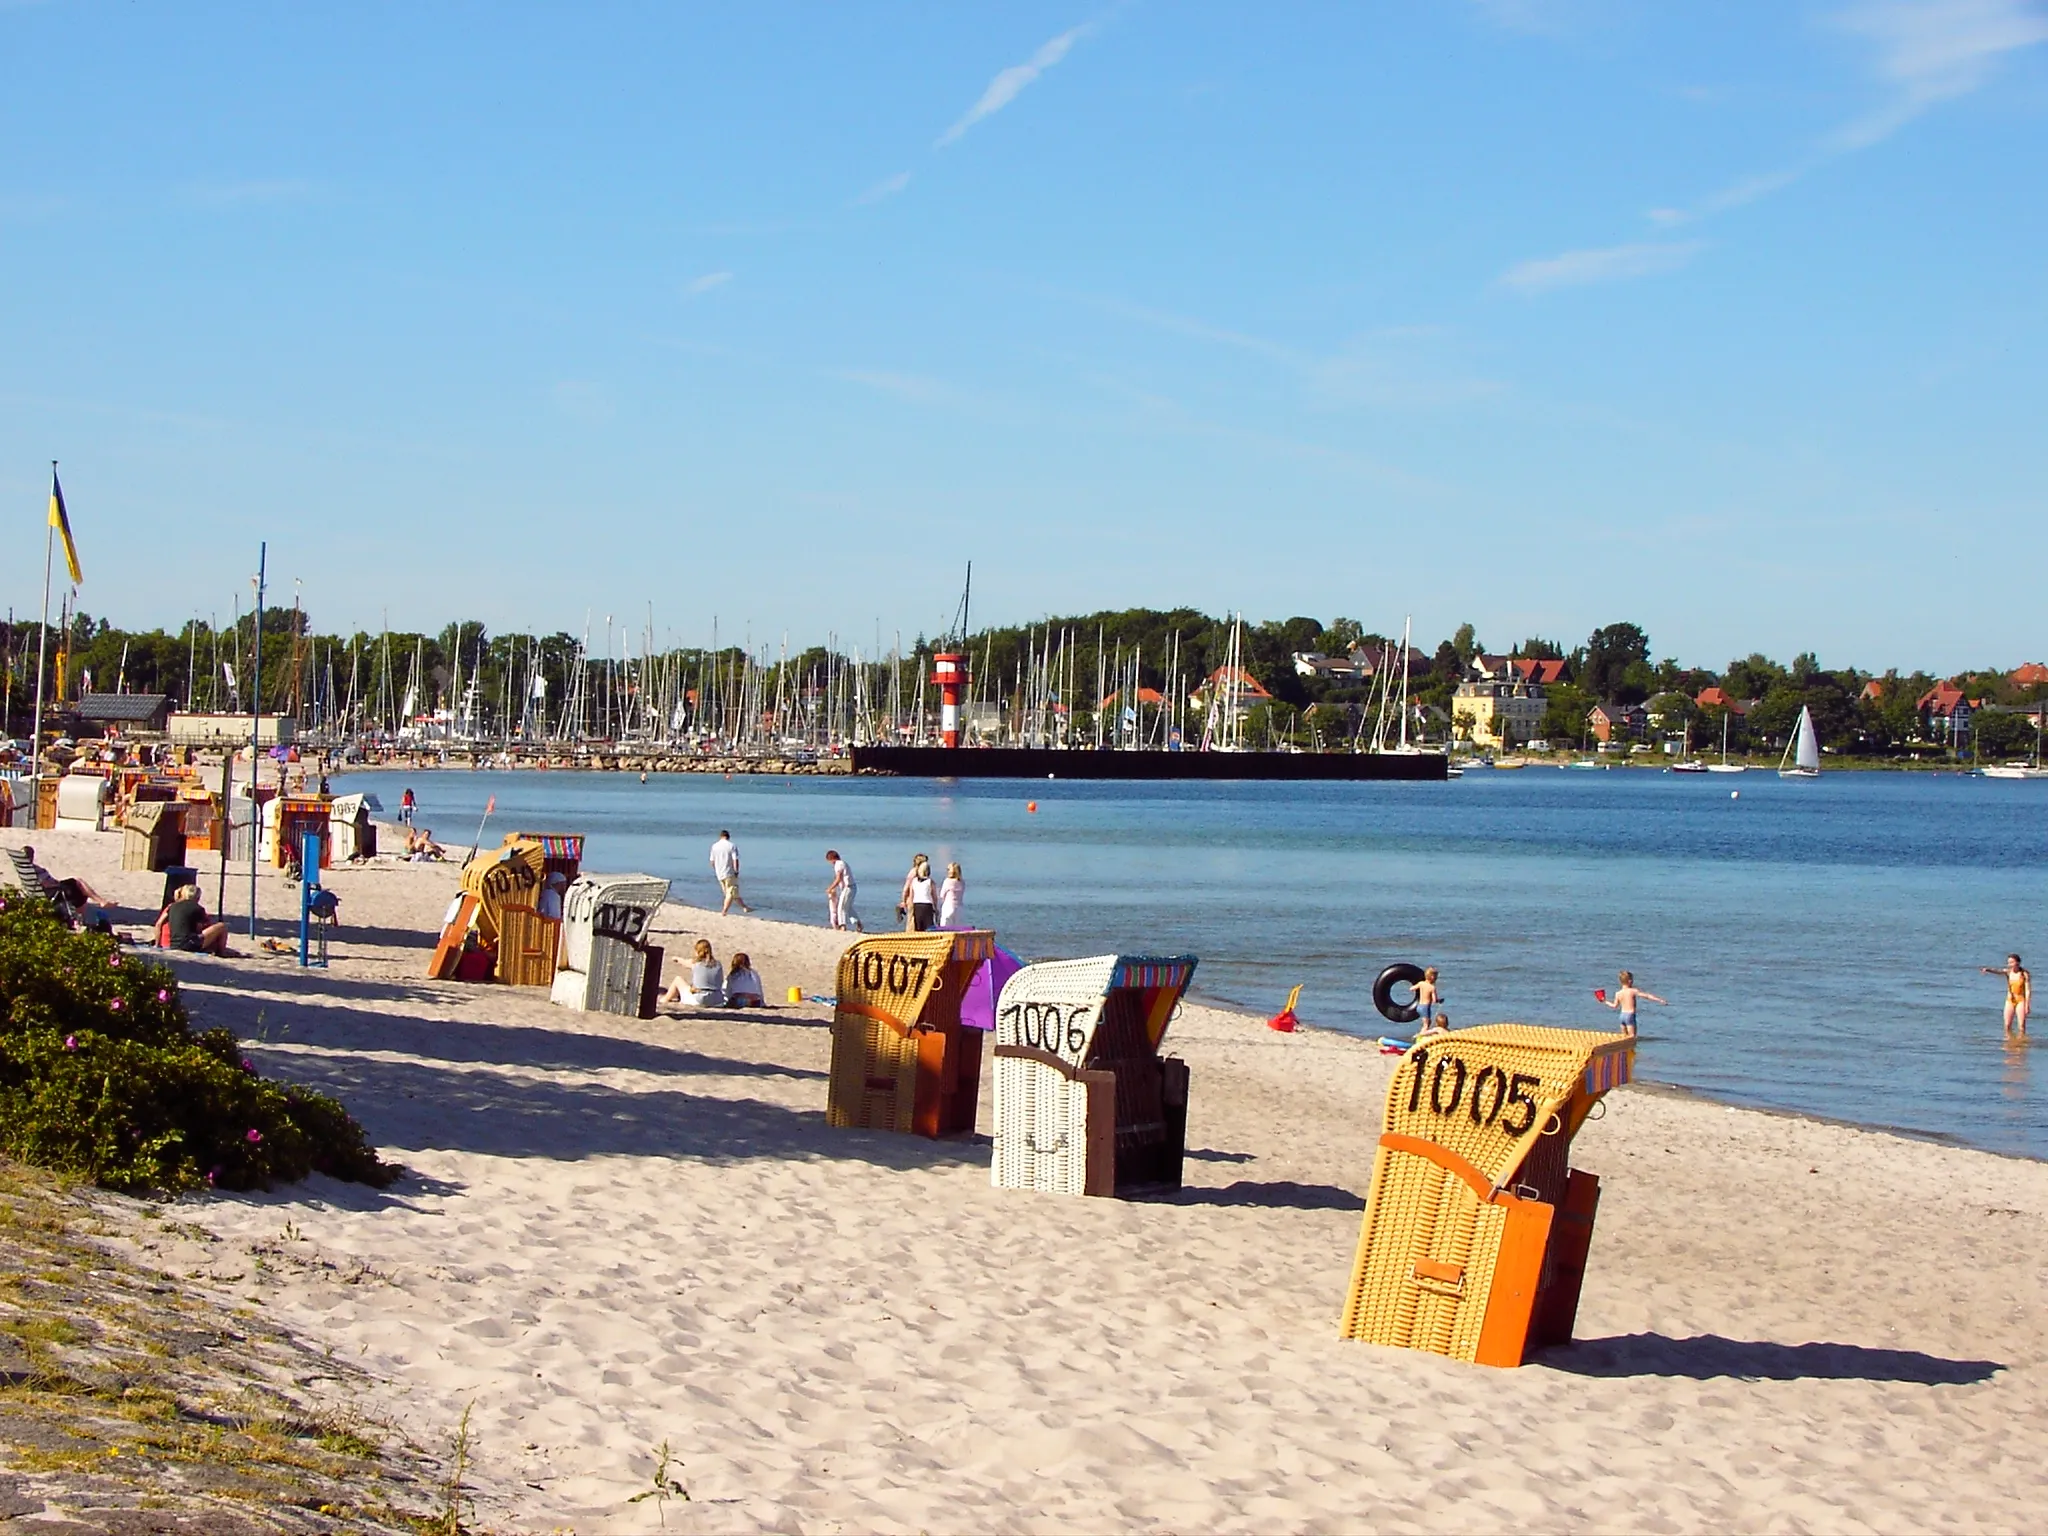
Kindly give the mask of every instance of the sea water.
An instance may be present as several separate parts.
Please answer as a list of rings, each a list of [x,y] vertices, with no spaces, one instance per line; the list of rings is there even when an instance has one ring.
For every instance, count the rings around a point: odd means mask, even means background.
[[[867,779],[518,771],[350,774],[338,788],[377,791],[391,814],[409,783],[438,839],[461,851],[473,841],[488,796],[497,797],[485,844],[514,829],[585,832],[590,869],[670,876],[677,900],[716,907],[708,845],[729,828],[743,852],[743,893],[760,916],[824,924],[827,847],[838,848],[855,871],[868,927],[888,929],[912,853],[965,866],[967,918],[1028,959],[1120,952],[1199,955],[1196,996],[1265,1015],[1299,982],[1303,1022],[1370,1035],[1405,1033],[1373,1012],[1371,980],[1394,960],[1437,966],[1453,1026],[1505,1020],[1598,1029],[1616,1020],[1592,995],[1625,968],[1671,1005],[1643,1004],[1640,1075],[1724,1099],[1886,1126],[2030,1157],[2048,1156],[2048,1060],[2001,1040],[2002,980],[1978,974],[2013,950],[2048,961],[2048,783],[1913,773],[1830,773],[1815,781],[1781,781],[1772,772],[1689,776],[1639,769],[1593,772],[1531,767],[1436,784],[1158,784]]]

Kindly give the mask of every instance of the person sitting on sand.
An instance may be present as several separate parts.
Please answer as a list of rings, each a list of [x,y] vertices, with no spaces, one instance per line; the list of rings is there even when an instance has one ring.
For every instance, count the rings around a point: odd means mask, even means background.
[[[559,870],[548,874],[535,901],[536,916],[559,922],[563,917],[563,894],[568,883],[565,875]]]
[[[760,977],[752,968],[750,958],[745,952],[735,952],[724,982],[725,1005],[729,1007],[760,1007],[765,1005],[765,989]]]
[[[431,829],[422,829],[408,835],[407,857],[410,862],[438,861],[445,858],[445,850],[434,841]]]
[[[1606,1005],[1620,1014],[1620,1029],[1625,1035],[1637,1034],[1637,1009],[1639,999],[1645,999],[1666,1006],[1666,1000],[1639,988],[1634,984],[1631,970],[1621,970],[1618,974],[1619,987],[1611,999],[1603,999]]]
[[[671,1006],[704,1007],[722,1007],[726,1001],[723,969],[716,960],[711,943],[703,938],[695,943],[693,962],[686,978],[679,978],[662,998],[663,1004]]]
[[[2008,1038],[2025,1039],[2031,1003],[2031,974],[2023,967],[2020,955],[2008,954],[2006,966],[2001,970],[1980,966],[1981,974],[2002,976],[2008,988],[2003,1010],[2004,1032]]]
[[[178,951],[226,956],[228,927],[225,922],[210,920],[200,901],[200,886],[186,883],[174,892],[172,901],[159,916],[158,923],[167,938],[167,948]]]
[[[1434,966],[1425,969],[1423,980],[1414,984],[1413,997],[1420,1027],[1416,1036],[1418,1040],[1448,1032],[1448,1017],[1442,1013],[1441,995],[1438,984],[1438,971]]]

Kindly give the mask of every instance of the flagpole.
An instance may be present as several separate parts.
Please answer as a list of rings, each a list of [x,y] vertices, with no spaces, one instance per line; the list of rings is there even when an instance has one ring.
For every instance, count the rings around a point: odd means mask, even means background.
[[[261,655],[262,619],[267,563],[267,541],[259,542],[259,570],[256,577],[256,594],[253,637],[252,712],[252,780],[251,784],[252,814],[249,884],[250,904],[249,935],[253,945],[257,937],[257,872],[261,843],[262,803],[257,791],[260,785],[262,752],[260,740],[262,663]],[[279,836],[283,836],[282,809],[280,805]],[[283,787],[280,774],[279,791]]]
[[[55,528],[53,524],[46,528],[46,556],[41,618],[35,713],[31,724],[30,791],[34,798],[30,812],[30,825],[39,829],[41,750],[40,736],[44,705],[44,676],[47,659],[48,637],[48,609],[51,580]],[[51,461],[54,485],[58,461]]]

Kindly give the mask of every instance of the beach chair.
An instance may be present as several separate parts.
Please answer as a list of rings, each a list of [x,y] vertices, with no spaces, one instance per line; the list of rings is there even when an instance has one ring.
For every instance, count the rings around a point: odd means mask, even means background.
[[[961,1007],[970,979],[995,950],[994,934],[983,929],[866,936],[845,951],[838,966],[827,1111],[828,1125],[844,1128],[880,1129],[936,1137],[973,1131],[978,1099],[982,1030],[962,1025]]]
[[[67,923],[87,921],[88,908],[98,908],[101,899],[88,884],[76,878],[56,879],[35,861],[33,847],[6,850],[21,888],[50,900]]]
[[[997,1009],[994,1076],[995,1146],[990,1175],[994,1186],[1076,1195],[1109,1196],[1180,1187],[1182,1182],[1189,1081],[1186,1064],[1158,1053],[1165,1031],[1198,963],[1193,956],[1163,958],[1107,955],[1024,966],[1005,982]]]
[[[1532,1350],[1570,1342],[1594,1224],[1600,1181],[1569,1166],[1570,1141],[1603,1094],[1632,1077],[1635,1036],[1498,1024],[1439,1034],[1410,1048],[1393,1076],[1342,1322],[1343,1336],[1493,1366],[1518,1366]]]
[[[642,874],[612,876],[578,875],[564,893],[557,966],[551,977],[551,1002],[578,1011],[604,1012],[627,1017],[653,1017],[664,951],[646,941],[653,922],[670,889],[669,880]]]

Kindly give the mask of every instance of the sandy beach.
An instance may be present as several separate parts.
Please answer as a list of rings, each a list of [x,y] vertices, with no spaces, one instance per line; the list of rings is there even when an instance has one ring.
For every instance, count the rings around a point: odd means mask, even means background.
[[[1574,1345],[1510,1372],[1338,1341],[1337,1327],[1390,1065],[1369,1043],[1190,1005],[1167,1038],[1193,1070],[1187,1188],[1173,1199],[1125,1203],[992,1190],[983,1085],[981,1138],[943,1143],[825,1126],[825,1008],[636,1021],[557,1010],[538,992],[422,979],[455,867],[383,863],[331,872],[344,924],[326,973],[271,954],[175,958],[195,1019],[240,1032],[263,1070],[339,1094],[408,1177],[383,1193],[321,1180],[264,1195],[181,1200],[179,1216],[202,1230],[160,1262],[209,1279],[380,1383],[365,1407],[438,1446],[470,1408],[478,1523],[512,1531],[1335,1529],[1862,1530],[2031,1528],[2048,1486],[2048,1353],[2040,1294],[2048,1271],[2048,1166],[1631,1087],[1577,1138],[1574,1161],[1602,1176],[1603,1201]],[[670,904],[659,927],[672,959],[697,935],[751,954],[771,991],[830,992],[839,935]],[[162,876],[120,872],[118,836],[10,831],[58,874],[84,874],[138,931],[155,909]],[[639,1502],[664,1442],[691,1500]],[[265,929],[283,934],[297,891],[264,874]],[[247,871],[231,878],[230,911],[246,913]]]

